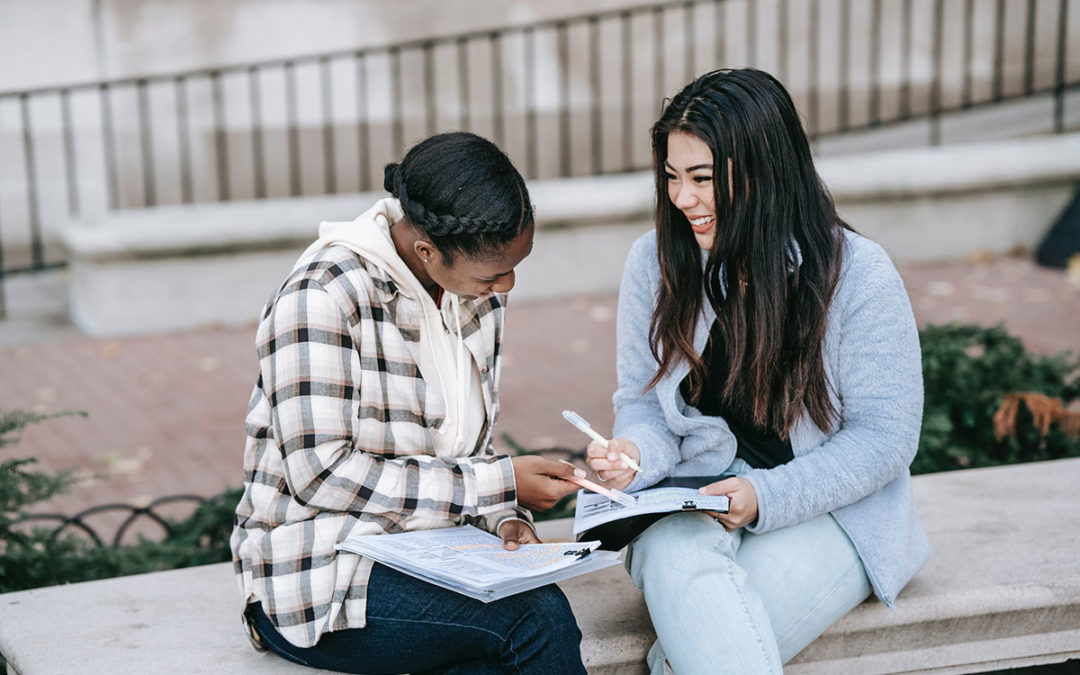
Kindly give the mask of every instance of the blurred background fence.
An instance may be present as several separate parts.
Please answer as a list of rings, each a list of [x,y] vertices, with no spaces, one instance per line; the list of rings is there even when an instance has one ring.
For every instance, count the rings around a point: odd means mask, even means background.
[[[885,144],[935,144],[950,140],[951,120],[985,120],[983,136],[1066,131],[1080,127],[1080,1],[1066,0],[681,0],[352,50],[178,72],[0,92],[0,319],[5,314],[4,278],[62,267],[67,261],[51,235],[61,222],[111,211],[167,205],[353,192],[381,188],[381,167],[421,137],[443,130],[467,129],[495,140],[532,179],[631,171],[649,167],[648,128],[669,96],[695,75],[717,67],[755,66],[772,72],[789,87],[820,150],[831,140],[876,130],[894,130]],[[993,117],[1005,118],[1008,131],[995,130]]]

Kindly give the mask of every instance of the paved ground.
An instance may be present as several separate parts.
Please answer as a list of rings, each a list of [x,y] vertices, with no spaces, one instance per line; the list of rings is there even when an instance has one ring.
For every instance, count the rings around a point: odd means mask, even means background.
[[[26,430],[20,444],[4,449],[5,458],[34,455],[46,468],[76,468],[84,480],[73,493],[46,506],[63,514],[110,501],[140,502],[175,493],[210,495],[241,483],[242,421],[255,375],[253,327],[136,338],[97,339],[65,333],[63,337],[0,348],[0,410],[27,409],[38,411],[84,410],[89,417],[52,420]],[[583,447],[585,438],[560,418],[562,408],[576,409],[602,431],[613,423],[610,396],[615,384],[614,337],[615,295],[606,294],[510,305],[503,377],[501,431],[526,448]],[[1080,275],[1042,268],[1024,259],[1004,257],[942,264],[914,264],[901,267],[920,325],[955,320],[987,324],[1002,322],[1031,348],[1043,352],[1080,351]]]

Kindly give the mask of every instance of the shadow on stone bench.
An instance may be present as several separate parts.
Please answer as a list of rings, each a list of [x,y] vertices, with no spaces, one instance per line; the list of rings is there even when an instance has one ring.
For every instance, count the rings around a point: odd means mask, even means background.
[[[932,559],[903,592],[894,611],[873,600],[864,603],[797,656],[785,671],[797,675],[844,672],[889,673],[930,670],[936,673],[965,673],[1062,661],[1080,657],[1080,514],[1075,490],[1080,481],[1080,458],[921,476],[915,479],[916,498],[933,545]],[[316,672],[252,650],[240,627],[237,586],[228,563],[0,595],[0,650],[14,673],[38,675],[78,672],[137,673],[283,673]],[[643,599],[622,569],[615,567],[563,583],[584,634],[582,652],[590,673],[644,673],[643,658],[653,638]],[[569,537],[570,520],[541,522],[541,535],[551,539]]]

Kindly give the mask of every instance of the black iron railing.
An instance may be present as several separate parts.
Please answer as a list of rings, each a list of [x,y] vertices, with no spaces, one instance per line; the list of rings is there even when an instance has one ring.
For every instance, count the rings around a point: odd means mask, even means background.
[[[165,513],[169,507],[178,504],[190,505],[190,512],[202,505],[222,504],[231,494],[227,492],[209,498],[195,495],[180,494],[162,497],[144,505],[121,503],[110,503],[87,508],[71,516],[52,513],[33,513],[22,516],[14,525],[28,528],[51,527],[48,531],[50,542],[71,534],[83,536],[98,546],[118,548],[126,541],[125,536],[135,531],[144,536],[159,536],[167,539],[173,535],[175,521]],[[101,534],[102,528],[112,532],[112,537]],[[151,531],[147,532],[144,525],[151,525]]]
[[[349,192],[378,188],[383,164],[400,156],[407,144],[442,129],[468,129],[487,136],[505,148],[530,178],[631,171],[649,166],[648,129],[665,98],[698,73],[721,66],[755,66],[774,72],[791,89],[813,139],[919,120],[926,121],[927,143],[940,143],[944,115],[1021,100],[1046,99],[1046,131],[1066,131],[1069,93],[1080,87],[1075,14],[1077,0],[679,0],[543,22],[354,50],[180,72],[0,93],[0,112],[15,120],[17,131],[0,137],[7,175],[22,172],[0,201],[0,318],[5,314],[3,277],[65,265],[62,252],[49,247],[51,227],[67,218],[114,209]]]

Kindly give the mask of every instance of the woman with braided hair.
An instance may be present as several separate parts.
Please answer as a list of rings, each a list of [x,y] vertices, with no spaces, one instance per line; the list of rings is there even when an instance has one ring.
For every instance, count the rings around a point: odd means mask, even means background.
[[[677,513],[655,522],[628,546],[627,570],[644,595],[658,639],[648,655],[652,673],[781,673],[782,665],[872,593],[889,606],[928,557],[927,538],[914,508],[909,467],[917,448],[922,416],[922,371],[917,329],[901,278],[881,247],[851,230],[839,216],[813,164],[809,144],[790,96],[776,79],[756,69],[710,71],[675,95],[652,130],[657,198],[656,232],[641,237],[631,249],[619,294],[614,438],[606,448],[592,442],[587,450],[591,467],[614,488],[636,491],[669,476],[704,477],[703,493],[730,497],[727,514]],[[618,460],[620,450],[639,462],[641,473],[629,470]]]
[[[410,577],[334,546],[346,537],[473,524],[501,536],[507,549],[538,541],[528,508],[548,509],[577,486],[561,478],[582,470],[534,456],[506,457],[493,452],[506,293],[514,286],[514,267],[531,252],[534,229],[532,206],[522,177],[496,145],[469,133],[447,133],[428,138],[411,149],[400,164],[387,164],[384,186],[392,194],[352,222],[322,222],[318,240],[306,250],[263,311],[256,338],[260,369],[246,418],[245,485],[231,542],[249,633],[255,645],[309,666],[354,673],[447,672],[583,673],[577,625],[563,594],[552,585],[486,604]]]

